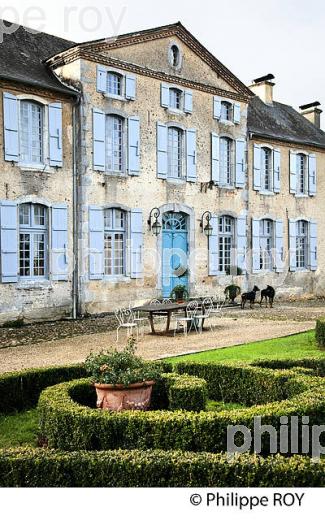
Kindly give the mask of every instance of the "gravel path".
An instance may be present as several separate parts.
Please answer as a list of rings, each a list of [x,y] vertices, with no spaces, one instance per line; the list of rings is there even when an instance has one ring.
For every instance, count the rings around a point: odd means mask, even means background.
[[[213,331],[205,331],[200,336],[194,332],[185,338],[181,333],[175,337],[153,336],[147,332],[138,342],[138,354],[148,359],[155,359],[192,352],[243,344],[254,341],[274,338],[309,330],[315,326],[314,317],[304,320],[282,319],[265,320],[261,314],[258,319],[249,317],[250,311],[244,314],[242,312],[239,319],[236,315],[229,315],[218,318],[217,325]],[[115,332],[107,332],[78,335],[73,337],[20,346],[5,348],[0,349],[0,372],[12,371],[27,368],[54,365],[71,364],[77,362],[82,362],[91,350],[96,351],[115,346]],[[119,345],[123,346],[126,342],[122,337]]]

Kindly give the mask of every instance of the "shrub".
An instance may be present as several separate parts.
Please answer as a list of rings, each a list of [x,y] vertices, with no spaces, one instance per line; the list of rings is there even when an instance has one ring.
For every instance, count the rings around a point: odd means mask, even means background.
[[[316,465],[308,457],[296,456],[289,458],[278,456],[263,458],[256,455],[243,454],[235,458],[233,462],[229,462],[225,454],[195,453],[176,451],[147,450],[92,452],[57,452],[53,450],[17,449],[13,450],[0,450],[0,487],[206,487],[317,487],[324,486],[325,478],[325,460],[323,459]]]
[[[194,376],[185,375],[181,376],[171,373],[163,376],[167,389],[168,405],[169,410],[178,410],[178,409],[190,411],[197,411],[205,410],[207,402],[207,385],[205,380]]]
[[[129,411],[114,413],[104,412],[82,406],[73,401],[73,395],[83,386],[89,386],[89,380],[81,380],[64,383],[47,389],[42,392],[39,403],[40,419],[42,436],[48,439],[48,447],[72,451],[77,449],[92,450],[104,450],[121,448],[128,449],[175,449],[212,452],[227,451],[227,426],[232,425],[245,425],[253,431],[255,417],[260,415],[263,424],[274,426],[279,432],[281,416],[310,416],[309,425],[322,424],[325,419],[324,399],[325,395],[325,381],[320,378],[299,374],[294,371],[277,371],[249,367],[245,370],[237,366],[238,374],[233,370],[237,367],[223,365],[224,378],[229,367],[228,378],[231,382],[230,391],[226,398],[237,396],[240,389],[245,390],[245,373],[247,376],[247,385],[255,395],[255,402],[259,402],[259,396],[264,402],[268,386],[270,390],[270,398],[280,398],[284,400],[254,405],[249,408],[218,412],[169,411],[163,410],[143,412]],[[262,437],[262,453],[267,454],[269,449],[269,439],[267,435]],[[198,373],[203,365],[197,363]],[[237,380],[237,389],[233,382]],[[244,400],[252,400],[247,398],[247,392]],[[213,381],[210,377],[210,386]]]
[[[316,341],[318,345],[321,349],[325,348],[325,318],[321,318],[316,321],[316,328],[315,335]]]
[[[35,406],[37,404],[41,391],[47,387],[62,382],[81,377],[85,377],[86,373],[84,369],[81,365],[71,365],[69,366],[39,368],[24,370],[18,372],[6,373],[0,375],[0,393],[1,397],[0,404],[0,413],[5,413],[14,411],[18,411]]]

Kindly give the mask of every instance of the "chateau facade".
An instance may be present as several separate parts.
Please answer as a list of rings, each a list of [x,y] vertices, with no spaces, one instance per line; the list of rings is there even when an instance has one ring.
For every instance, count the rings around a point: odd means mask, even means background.
[[[185,285],[191,296],[222,296],[226,286],[234,282],[243,289],[270,284],[284,297],[323,296],[325,292],[324,263],[324,212],[320,203],[324,194],[325,136],[319,125],[320,110],[316,103],[302,107],[301,113],[273,100],[273,75],[258,78],[249,89],[198,42],[180,23],[80,45],[40,33],[30,34],[22,26],[14,33],[8,34],[0,48],[1,129],[0,226],[0,323],[20,317],[27,319],[51,319],[80,314],[110,312],[118,307],[141,303],[155,297],[168,297],[176,285]]]

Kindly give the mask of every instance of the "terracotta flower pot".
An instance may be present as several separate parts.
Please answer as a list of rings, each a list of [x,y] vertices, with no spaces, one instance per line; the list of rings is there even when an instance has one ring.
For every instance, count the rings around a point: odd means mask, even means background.
[[[97,397],[97,408],[114,411],[131,410],[140,410],[144,411],[148,409],[151,400],[152,386],[156,383],[153,381],[144,381],[146,382],[135,383],[125,387],[124,385],[100,384],[95,383],[94,385],[96,389]]]

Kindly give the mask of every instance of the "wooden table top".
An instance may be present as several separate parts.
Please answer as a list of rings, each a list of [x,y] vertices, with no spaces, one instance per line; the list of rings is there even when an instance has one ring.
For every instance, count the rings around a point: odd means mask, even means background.
[[[151,304],[147,304],[133,308],[133,310],[137,311],[146,312],[165,312],[174,311],[180,309],[184,309],[188,306],[188,302],[181,303],[177,303],[175,302],[176,303],[171,303]]]

